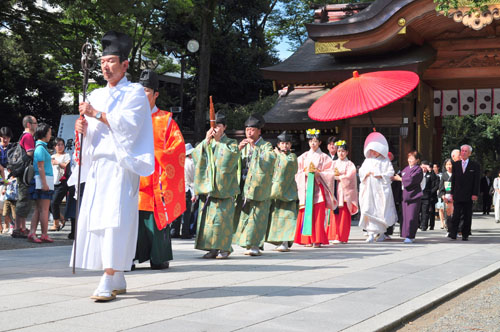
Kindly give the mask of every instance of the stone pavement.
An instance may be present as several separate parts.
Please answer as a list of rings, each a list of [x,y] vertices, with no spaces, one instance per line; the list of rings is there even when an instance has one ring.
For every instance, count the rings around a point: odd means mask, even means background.
[[[193,249],[193,240],[174,240],[174,259],[169,270],[151,272],[147,263],[139,265],[137,270],[127,273],[128,292],[109,303],[94,303],[89,297],[98,283],[102,272],[78,271],[74,276],[68,266],[71,246],[0,251],[0,331],[119,331],[123,330],[144,331],[305,331],[313,330],[334,331],[372,331],[389,328],[405,317],[426,308],[471,284],[500,270],[500,224],[495,224],[492,216],[475,215],[470,242],[448,241],[443,230],[417,232],[417,243],[407,245],[394,235],[393,240],[380,243],[366,244],[359,228],[352,227],[351,243],[316,249],[294,246],[290,253],[273,252],[267,244],[263,257],[246,257],[238,247],[228,260],[201,260],[202,252]]]

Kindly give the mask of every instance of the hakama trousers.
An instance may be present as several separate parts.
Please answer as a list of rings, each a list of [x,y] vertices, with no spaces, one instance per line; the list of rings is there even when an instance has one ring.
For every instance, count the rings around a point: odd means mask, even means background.
[[[302,235],[302,231],[304,219],[305,210],[304,208],[300,209],[298,214],[296,230],[295,234],[294,243],[305,245],[308,244],[329,244],[328,238],[325,231],[324,224],[325,220],[326,210],[325,202],[323,202],[314,204],[313,208],[312,223],[312,229],[311,236]]]
[[[339,207],[338,215],[333,212],[335,211],[330,211],[330,224],[327,228],[327,235],[329,240],[338,240],[342,242],[348,242],[351,226],[351,215],[347,206],[345,204],[343,207]]]
[[[148,260],[153,264],[159,265],[165,262],[172,260],[173,258],[172,248],[170,234],[170,226],[166,226],[163,230],[159,230],[154,219],[154,213],[149,211],[139,211],[138,236],[135,260],[137,260],[141,263]]]

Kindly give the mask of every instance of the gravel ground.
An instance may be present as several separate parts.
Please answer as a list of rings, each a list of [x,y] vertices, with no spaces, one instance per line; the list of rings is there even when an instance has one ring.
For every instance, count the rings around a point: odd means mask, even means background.
[[[452,332],[473,331],[483,331],[487,332],[500,331],[500,273],[499,273],[457,296],[425,313],[421,316],[399,328],[393,331],[408,332],[425,332],[448,331]]]

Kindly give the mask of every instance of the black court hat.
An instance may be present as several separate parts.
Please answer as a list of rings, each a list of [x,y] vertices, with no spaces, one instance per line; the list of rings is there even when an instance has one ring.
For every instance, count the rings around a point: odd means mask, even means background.
[[[221,124],[226,125],[226,117],[224,113],[220,111],[216,113],[216,120],[215,118],[216,124]]]
[[[154,71],[150,69],[147,69],[142,71],[140,76],[139,83],[145,87],[148,88],[155,90],[153,91],[158,91],[159,87],[159,80],[158,76]]]
[[[287,133],[288,132],[284,131],[278,136],[277,137],[279,142],[292,142],[292,135]]]
[[[105,56],[110,55],[114,55],[119,56],[121,61],[125,60],[127,59],[132,48],[132,42],[131,38],[127,35],[123,33],[114,31],[108,31],[103,37],[101,41],[103,49],[102,55]]]
[[[260,129],[265,125],[265,121],[262,115],[258,114],[253,114],[249,116],[249,117],[245,122],[245,127],[251,127]]]

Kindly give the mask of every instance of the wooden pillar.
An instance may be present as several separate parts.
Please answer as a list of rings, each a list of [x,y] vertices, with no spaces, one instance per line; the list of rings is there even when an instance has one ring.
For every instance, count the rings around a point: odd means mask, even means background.
[[[430,86],[421,81],[417,88],[416,113],[416,132],[417,138],[416,142],[418,151],[422,154],[422,158],[430,161],[434,157],[433,150],[434,127],[433,104],[433,90]]]
[[[416,139],[415,137],[416,133],[415,118],[414,114],[417,101],[417,95],[416,91],[411,94],[412,97],[410,101],[402,105],[401,116],[401,126],[408,126],[408,135],[406,138],[400,137],[400,149],[399,164],[402,169],[407,165],[407,156],[409,152],[416,149]]]

